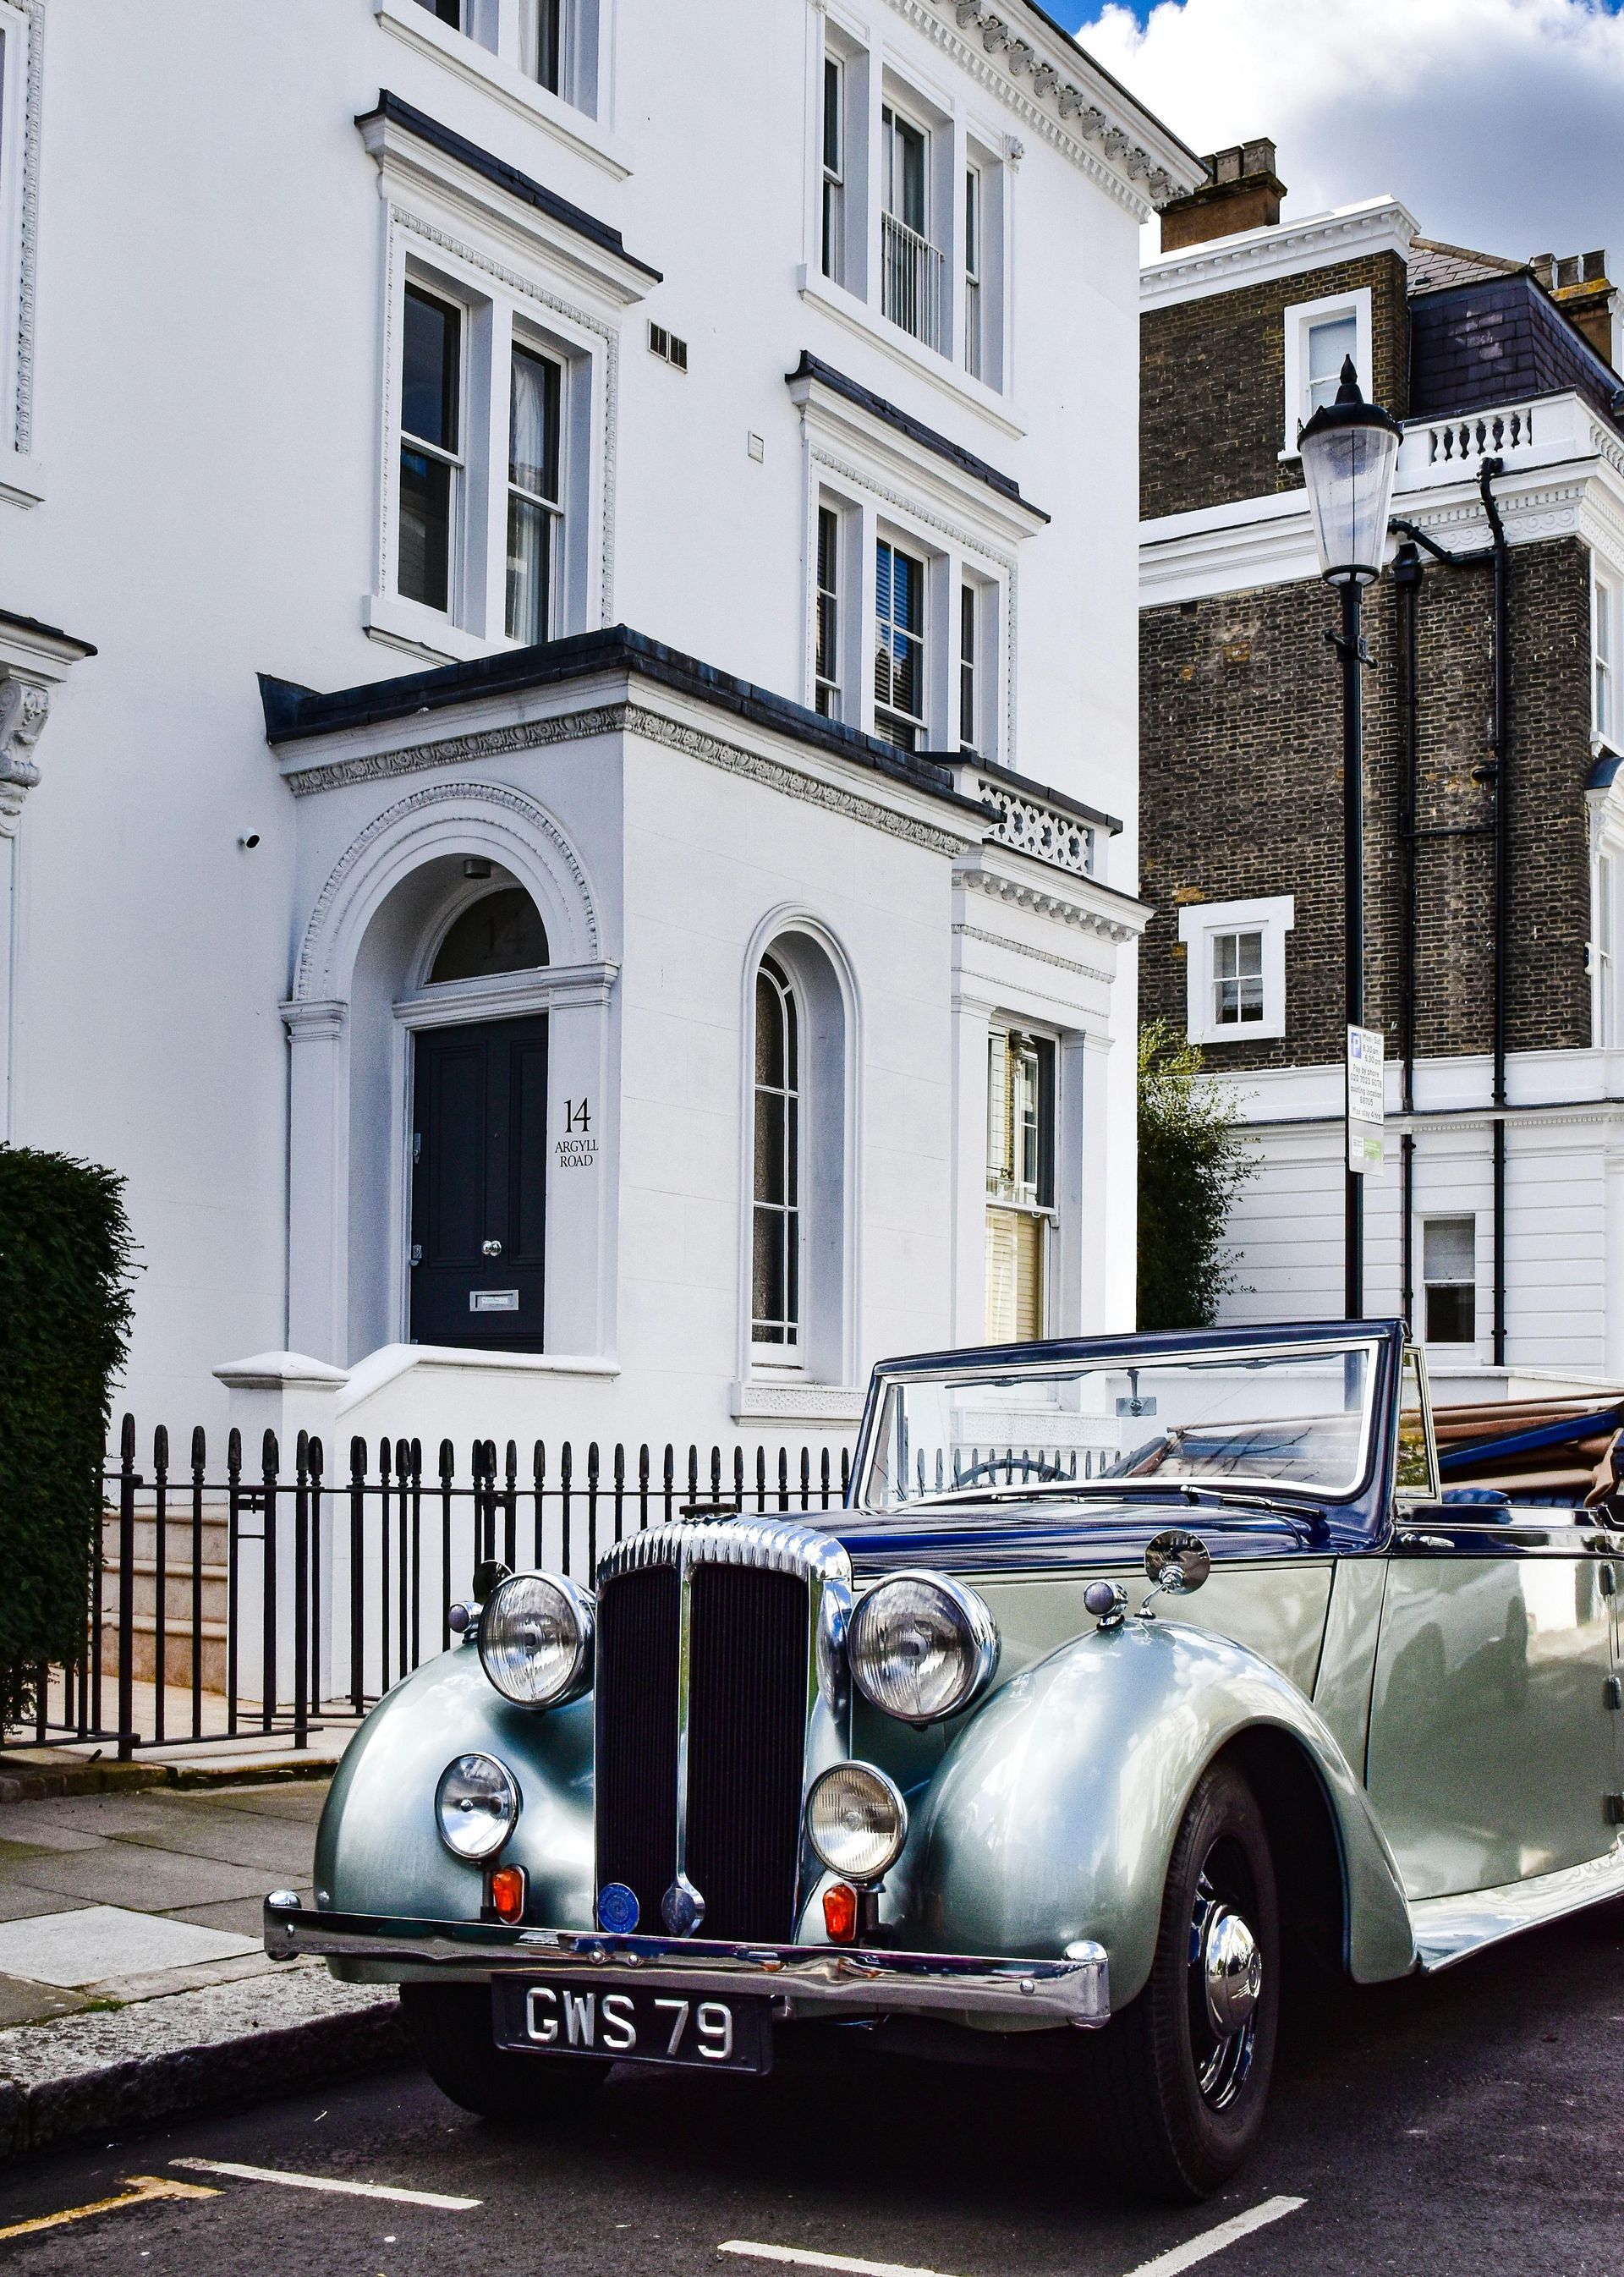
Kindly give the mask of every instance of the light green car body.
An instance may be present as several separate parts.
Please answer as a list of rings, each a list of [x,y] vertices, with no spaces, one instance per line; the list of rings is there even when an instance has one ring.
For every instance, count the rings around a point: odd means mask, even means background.
[[[965,1715],[919,1732],[858,1702],[845,1744],[892,1775],[908,1800],[909,1840],[880,1901],[882,1941],[924,1953],[1058,1958],[1080,1939],[1106,1949],[1113,2010],[1133,1999],[1150,1973],[1171,1849],[1197,1782],[1217,1758],[1234,1756],[1262,1803],[1280,1870],[1283,1911],[1360,1984],[1439,1967],[1535,1923],[1624,1892],[1624,1716],[1616,1712],[1624,1664],[1615,1580],[1624,1542],[1585,1511],[1467,1508],[1393,1489],[1390,1459],[1369,1497],[1367,1539],[1283,1547],[1278,1529],[1184,1512],[1214,1549],[1213,1573],[1198,1597],[1161,1599],[1152,1618],[1135,1614],[1147,1586],[1138,1546],[1081,1518],[1064,1540],[1050,1512],[1025,1534],[1018,1512],[993,1551],[985,1523],[964,1547],[854,1512],[826,1521],[851,1550],[857,1593],[900,1564],[950,1571],[986,1599],[1002,1639],[996,1680]],[[594,1929],[593,1712],[591,1696],[542,1714],[507,1703],[464,1641],[395,1687],[368,1719],[340,1764],[318,1833],[316,1908],[346,1915],[478,1920],[484,1877],[442,1846],[433,1809],[436,1783],[451,1756],[475,1749],[498,1756],[515,1776],[523,1805],[502,1857],[529,1874],[528,1919],[589,1933]],[[1084,1588],[1103,1576],[1127,1585],[1130,1618],[1102,1627],[1083,1607]],[[429,1972],[400,1959],[335,1958],[339,1974],[395,1980]],[[804,1890],[798,1943],[824,1943],[820,1881]],[[1166,1508],[1133,1514],[1142,1537],[1168,1521]],[[1391,1331],[1395,1381],[1402,1332]]]

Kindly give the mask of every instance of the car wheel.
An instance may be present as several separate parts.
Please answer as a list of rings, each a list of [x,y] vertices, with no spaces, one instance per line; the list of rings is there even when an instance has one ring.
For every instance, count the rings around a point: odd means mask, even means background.
[[[400,2009],[425,2069],[441,2091],[461,2108],[490,2119],[538,2121],[565,2118],[587,2107],[603,2084],[611,2068],[609,2060],[582,2056],[535,2056],[498,2049],[494,2042],[490,1988],[485,1984],[410,1983],[400,1985]]]
[[[1216,2189],[1244,2162],[1260,2132],[1272,2068],[1279,2008],[1280,1945],[1275,1875],[1262,1816],[1251,1789],[1238,1772],[1221,1764],[1208,1771],[1197,1786],[1180,1827],[1170,1864],[1151,1976],[1142,1993],[1095,2037],[1094,2071],[1099,2128],[1127,2176],[1151,2195],[1177,2202],[1194,2202]]]

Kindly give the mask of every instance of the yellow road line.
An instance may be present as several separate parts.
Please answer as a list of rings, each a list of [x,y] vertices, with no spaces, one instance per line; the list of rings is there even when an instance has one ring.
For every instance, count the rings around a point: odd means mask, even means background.
[[[221,2194],[215,2189],[178,2182],[165,2176],[135,2175],[126,2178],[127,2188],[121,2194],[0,2228],[0,2241],[36,2233],[109,2212],[163,2199],[207,2199]]]

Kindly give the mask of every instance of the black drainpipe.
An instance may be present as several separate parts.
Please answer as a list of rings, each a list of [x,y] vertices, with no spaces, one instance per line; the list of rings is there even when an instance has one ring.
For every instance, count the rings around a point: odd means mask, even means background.
[[[1501,461],[1485,458],[1479,468],[1479,490],[1492,539],[1494,591],[1494,712],[1491,767],[1484,772],[1494,787],[1494,917],[1493,1220],[1493,1344],[1495,1367],[1506,1366],[1506,1093],[1510,900],[1509,793],[1510,656],[1508,574],[1510,551],[1491,483],[1504,471]]]
[[[1479,491],[1491,531],[1491,547],[1465,554],[1443,546],[1414,523],[1396,516],[1390,527],[1411,542],[1400,550],[1394,573],[1405,601],[1405,803],[1399,824],[1405,849],[1404,1006],[1404,1100],[1407,1111],[1414,1108],[1415,967],[1417,934],[1415,848],[1421,838],[1492,834],[1493,842],[1493,1063],[1491,1128],[1493,1220],[1492,1324],[1494,1366],[1505,1367],[1506,1339],[1506,1089],[1509,900],[1509,796],[1510,643],[1507,539],[1491,484],[1505,472],[1502,460],[1487,457],[1479,463]],[[1474,780],[1494,786],[1493,823],[1418,828],[1417,633],[1416,600],[1422,570],[1416,547],[1450,567],[1464,567],[1491,559],[1493,566],[1493,714],[1491,763],[1474,770]],[[1402,1271],[1407,1318],[1414,1291],[1413,1216],[1415,1141],[1407,1131],[1401,1143],[1404,1215]]]
[[[1400,972],[1400,1029],[1402,1056],[1402,1109],[1407,1117],[1414,1112],[1416,1047],[1417,939],[1418,922],[1416,839],[1419,780],[1418,680],[1418,603],[1423,572],[1418,546],[1409,542],[1400,548],[1392,572],[1400,599],[1400,700],[1403,727],[1403,762],[1399,822],[1403,885]],[[1401,1137],[1401,1314],[1411,1324],[1414,1316],[1414,1228],[1415,1178],[1415,1140],[1412,1126]]]

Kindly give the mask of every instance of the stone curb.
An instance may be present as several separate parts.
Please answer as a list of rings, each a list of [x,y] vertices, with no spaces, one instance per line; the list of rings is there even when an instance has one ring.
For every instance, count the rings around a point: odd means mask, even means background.
[[[69,1768],[34,1769],[14,1756],[0,1755],[0,1806],[68,1796],[164,1788],[183,1790],[229,1786],[329,1778],[336,1769],[336,1759],[313,1758],[307,1763],[256,1763],[248,1760],[208,1766],[183,1766],[172,1763],[98,1762]]]
[[[409,2062],[413,2053],[393,1987],[338,1985],[318,1967],[294,1967],[277,1975],[153,2000],[111,2014],[83,2014],[0,2032],[0,2159],[17,2158],[90,2135],[113,2138],[189,2111],[254,2102],[323,2082]]]

